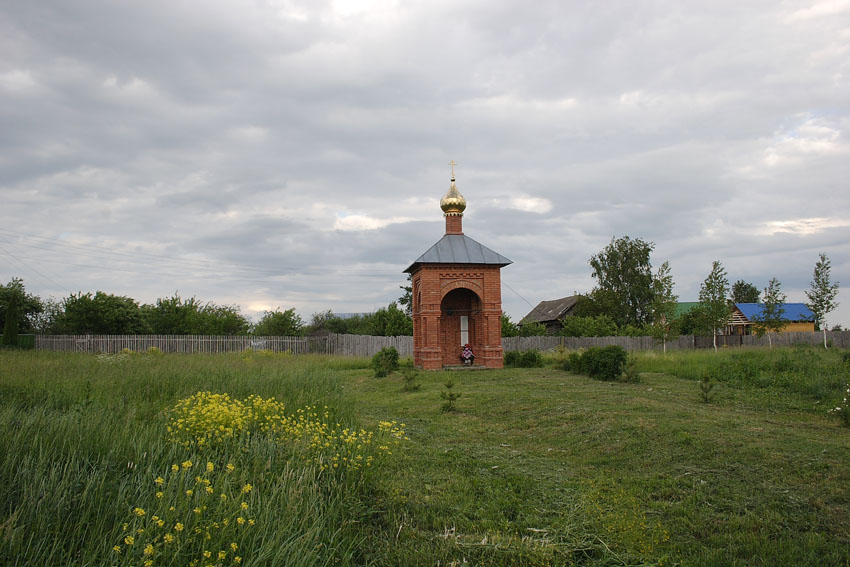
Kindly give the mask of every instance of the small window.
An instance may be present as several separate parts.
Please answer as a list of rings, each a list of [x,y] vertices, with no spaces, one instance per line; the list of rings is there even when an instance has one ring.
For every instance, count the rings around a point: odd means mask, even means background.
[[[463,346],[469,342],[468,321],[468,316],[460,316],[460,345]]]

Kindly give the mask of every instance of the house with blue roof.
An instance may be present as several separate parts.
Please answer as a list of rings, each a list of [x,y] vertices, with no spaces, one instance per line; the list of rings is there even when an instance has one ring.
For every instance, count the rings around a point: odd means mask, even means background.
[[[753,324],[764,311],[764,303],[733,303],[732,312],[729,324],[729,334],[742,335],[748,335],[753,334]],[[787,322],[781,332],[815,332],[814,315],[810,309],[803,303],[786,303],[781,306],[784,310],[782,317]]]

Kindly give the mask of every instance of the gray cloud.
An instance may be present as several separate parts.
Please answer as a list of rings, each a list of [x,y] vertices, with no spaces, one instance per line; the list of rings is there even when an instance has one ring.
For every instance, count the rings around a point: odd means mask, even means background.
[[[400,3],[378,0],[364,4],[343,2],[174,3],[44,2],[3,5],[0,31],[0,280],[22,275],[30,289],[45,296],[100,289],[149,301],[175,291],[249,310],[293,306],[303,315],[329,308],[339,311],[371,310],[397,298],[405,267],[443,234],[438,198],[448,189],[448,159],[458,160],[458,185],[469,201],[465,232],[516,262],[504,270],[506,311],[517,319],[538,302],[592,287],[587,259],[616,236],[628,235],[656,242],[655,264],[670,259],[681,299],[694,299],[713,259],[722,260],[733,280],[744,277],[762,288],[775,275],[793,300],[802,300],[819,251],[832,257],[834,279],[850,283],[848,168],[850,153],[850,8],[840,3],[821,1],[804,7],[768,2],[596,4],[543,2],[530,9],[516,2]],[[850,325],[850,300],[830,320]]]

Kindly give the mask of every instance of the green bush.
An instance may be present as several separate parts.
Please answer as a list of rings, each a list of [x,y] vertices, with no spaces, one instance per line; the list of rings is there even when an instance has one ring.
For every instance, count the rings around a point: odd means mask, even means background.
[[[584,374],[597,379],[611,381],[619,379],[622,375],[628,358],[625,349],[619,346],[614,345],[603,347],[592,347],[581,353],[571,353],[564,364],[565,370]]]
[[[536,350],[531,350],[527,351],[509,351],[504,354],[504,366],[520,368],[538,368],[543,366],[543,358],[540,352]]]
[[[385,377],[390,373],[399,369],[399,354],[395,347],[384,347],[372,357],[372,367],[375,373],[375,377]]]

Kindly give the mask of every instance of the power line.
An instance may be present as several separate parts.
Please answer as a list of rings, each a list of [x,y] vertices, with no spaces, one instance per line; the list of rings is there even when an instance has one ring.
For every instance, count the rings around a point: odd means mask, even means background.
[[[49,283],[51,283],[59,288],[63,288],[66,287],[57,282],[51,278],[43,274],[37,270],[33,267],[28,265],[15,255],[10,252],[4,247],[0,245],[0,249],[2,249],[6,255],[12,258],[18,262],[25,269],[32,270],[33,274],[34,273]]]
[[[87,255],[94,255],[93,250],[97,253],[127,258],[126,262],[142,263],[141,259],[162,260],[184,264],[196,264],[195,268],[220,270],[234,267],[248,271],[258,271],[273,275],[284,275],[283,270],[302,272],[314,272],[318,274],[338,273],[338,270],[325,268],[282,266],[266,266],[253,264],[233,263],[225,263],[206,260],[161,255],[145,252],[122,252],[95,245],[74,243],[52,238],[0,229],[0,234],[10,238],[17,238],[21,237],[65,247],[80,249]],[[348,270],[348,275],[359,275],[383,277],[392,274],[372,273],[365,271]],[[50,251],[51,249],[21,242],[7,242],[13,244]]]
[[[502,278],[502,283],[515,294],[521,299],[525,302],[533,309],[534,307],[530,302],[521,295],[513,288],[503,279]]]

